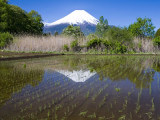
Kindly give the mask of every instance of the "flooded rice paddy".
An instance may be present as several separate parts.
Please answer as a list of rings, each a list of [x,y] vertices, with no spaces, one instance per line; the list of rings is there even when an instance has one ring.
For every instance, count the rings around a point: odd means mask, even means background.
[[[160,57],[152,56],[89,56],[82,55],[78,56],[60,56],[44,58],[0,62],[0,120],[35,120],[74,120],[145,120],[160,120]]]

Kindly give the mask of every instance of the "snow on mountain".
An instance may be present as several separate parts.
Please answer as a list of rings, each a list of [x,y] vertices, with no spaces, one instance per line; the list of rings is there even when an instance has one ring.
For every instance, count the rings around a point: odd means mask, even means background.
[[[96,30],[96,25],[97,25],[99,21],[94,17],[88,13],[84,10],[76,10],[74,11],[68,15],[61,19],[55,22],[51,23],[44,23],[44,33],[49,33],[54,34],[55,32],[62,33],[63,29],[67,27],[69,25],[80,26],[81,29],[84,34],[87,35],[91,33],[94,33]]]
[[[61,19],[55,22],[51,23],[45,23],[45,27],[49,27],[58,25],[62,24],[66,24],[73,25],[71,24],[75,25],[79,25],[87,23],[89,24],[96,25],[98,24],[98,20],[94,17],[84,10],[76,10],[74,11],[68,15]]]

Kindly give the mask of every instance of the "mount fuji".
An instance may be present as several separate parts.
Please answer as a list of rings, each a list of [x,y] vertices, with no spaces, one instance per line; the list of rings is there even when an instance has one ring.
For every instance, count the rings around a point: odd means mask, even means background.
[[[97,25],[99,21],[94,17],[84,10],[76,10],[74,11],[68,15],[63,18],[56,21],[52,23],[44,23],[44,31],[45,33],[49,33],[49,32],[53,34],[56,32],[61,33],[65,27],[66,28],[69,25],[80,26],[81,29],[84,34],[87,35],[90,33],[91,33],[95,32],[96,28],[96,24]]]

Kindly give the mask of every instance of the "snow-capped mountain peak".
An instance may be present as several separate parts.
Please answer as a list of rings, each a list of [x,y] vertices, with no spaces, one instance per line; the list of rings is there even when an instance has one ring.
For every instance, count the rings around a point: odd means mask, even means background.
[[[94,17],[84,10],[76,10],[74,11],[68,15],[63,18],[58,20],[58,21],[51,23],[45,23],[45,26],[48,27],[57,25],[62,24],[68,24],[73,25],[71,24],[76,25],[84,24],[86,23],[96,25],[98,24],[98,20]]]

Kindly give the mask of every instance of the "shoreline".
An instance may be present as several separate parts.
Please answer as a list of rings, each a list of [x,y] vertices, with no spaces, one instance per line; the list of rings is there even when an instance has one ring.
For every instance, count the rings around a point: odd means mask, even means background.
[[[92,55],[97,55],[112,56],[160,56],[160,54],[150,53],[140,53],[128,54],[130,53],[126,54],[107,54],[101,53],[103,54],[96,53],[98,54],[92,53],[68,53],[70,52],[66,53],[68,52],[61,53],[55,52],[57,53],[53,52],[23,52],[7,51],[0,51],[0,61],[9,61],[14,60],[25,59],[38,58],[51,57],[55,56],[68,55],[83,55],[87,56]]]

